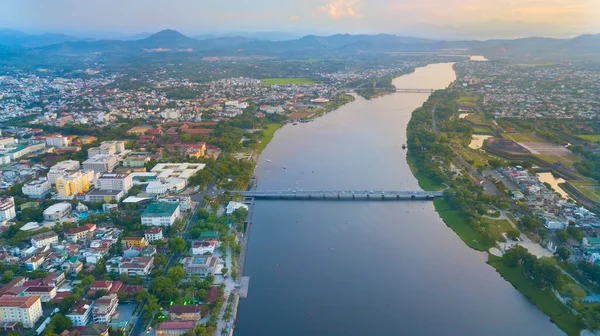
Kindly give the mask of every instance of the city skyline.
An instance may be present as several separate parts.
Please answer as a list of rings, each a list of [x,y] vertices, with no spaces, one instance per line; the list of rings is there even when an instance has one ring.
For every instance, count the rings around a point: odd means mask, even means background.
[[[100,2],[84,2],[73,0],[36,1],[30,0],[6,0],[0,15],[0,28],[9,28],[32,32],[57,32],[83,35],[94,33],[121,33],[125,34],[150,33],[168,28],[178,30],[189,35],[212,33],[226,33],[244,31],[276,31],[289,32],[298,35],[310,34],[361,33],[389,33],[436,38],[468,38],[472,39],[509,38],[532,36],[567,37],[588,33],[600,33],[600,3],[592,0],[503,0],[493,1],[461,0],[425,0],[417,2],[406,0],[312,0],[291,3],[269,0],[252,3],[240,0],[203,3],[190,0],[179,0],[175,4],[161,0],[133,0],[126,2],[107,0]]]

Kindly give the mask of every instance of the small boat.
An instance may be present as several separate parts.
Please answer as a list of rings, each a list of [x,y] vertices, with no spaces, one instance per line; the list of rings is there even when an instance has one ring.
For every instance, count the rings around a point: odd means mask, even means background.
[[[295,122],[291,125],[297,125],[299,123]]]
[[[406,144],[402,144],[402,149],[406,149]]]
[[[268,159],[264,160],[269,163],[273,162],[272,161]]]
[[[287,169],[284,165],[283,168],[284,170]]]

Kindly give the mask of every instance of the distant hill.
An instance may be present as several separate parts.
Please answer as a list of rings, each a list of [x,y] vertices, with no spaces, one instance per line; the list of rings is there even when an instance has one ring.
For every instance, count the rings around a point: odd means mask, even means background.
[[[386,52],[426,52],[450,49],[466,49],[468,53],[485,55],[489,59],[521,59],[525,60],[540,59],[587,58],[600,56],[600,35],[584,35],[570,39],[559,39],[534,37],[508,40],[468,41],[446,41],[393,35],[389,34],[362,35],[339,34],[328,36],[309,35],[297,39],[281,40],[267,40],[248,36],[204,37],[192,38],[173,30],[167,29],[141,39],[133,40],[108,40],[86,41],[64,35],[29,35],[13,31],[0,31],[0,45],[26,47],[24,54],[30,53],[38,55],[64,55],[75,56],[96,53],[133,55],[137,53],[190,51],[203,56],[263,56],[286,57],[344,57],[362,54],[380,54]]]

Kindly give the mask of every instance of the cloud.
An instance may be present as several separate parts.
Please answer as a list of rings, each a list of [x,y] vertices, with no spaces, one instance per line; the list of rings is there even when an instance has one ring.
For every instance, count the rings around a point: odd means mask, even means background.
[[[360,14],[360,10],[362,9],[362,2],[357,0],[335,0],[319,7],[318,11],[322,14],[324,14],[331,18],[335,20],[339,20],[349,18],[361,18],[365,15]]]
[[[297,15],[293,15],[295,16],[291,16],[290,19],[293,20],[298,20],[300,17]]]

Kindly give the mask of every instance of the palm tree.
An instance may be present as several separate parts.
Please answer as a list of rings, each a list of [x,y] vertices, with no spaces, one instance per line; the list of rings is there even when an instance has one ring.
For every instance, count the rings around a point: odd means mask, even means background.
[[[227,327],[223,327],[221,330],[221,335],[224,336],[228,334],[229,333],[229,329]]]

